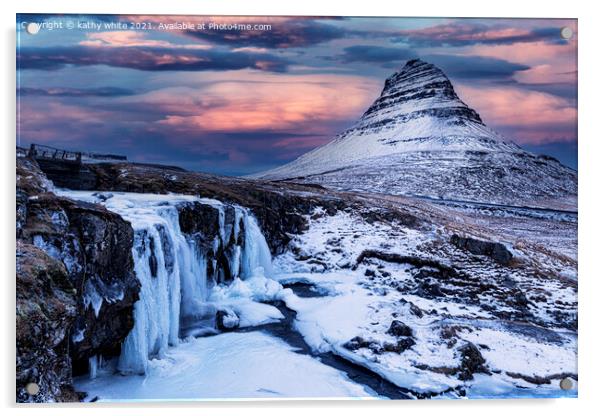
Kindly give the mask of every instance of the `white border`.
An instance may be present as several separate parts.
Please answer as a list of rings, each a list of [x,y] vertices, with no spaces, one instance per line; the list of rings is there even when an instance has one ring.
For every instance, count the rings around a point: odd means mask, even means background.
[[[2,405],[9,408],[7,415],[19,412],[60,415],[81,413],[82,405],[44,406],[14,406],[14,330],[14,212],[15,78],[15,12],[143,14],[196,14],[352,16],[530,17],[579,18],[579,288],[579,377],[580,399],[542,400],[497,400],[405,402],[341,401],[212,402],[192,403],[86,405],[90,414],[132,415],[144,412],[145,416],[165,415],[166,409],[174,409],[173,416],[204,413],[217,414],[243,413],[247,416],[272,414],[301,415],[339,412],[348,415],[420,413],[420,416],[433,414],[498,415],[533,413],[544,413],[548,416],[598,413],[596,399],[600,393],[602,343],[600,317],[602,291],[600,267],[600,204],[602,150],[600,144],[602,65],[600,57],[601,15],[595,8],[596,2],[561,1],[529,2],[522,0],[488,1],[450,0],[401,1],[369,0],[364,2],[311,0],[292,2],[260,0],[226,0],[218,1],[184,0],[157,2],[134,0],[85,2],[62,0],[44,0],[3,1],[2,12],[4,41],[2,45],[3,120],[2,182],[2,243],[0,247],[3,285],[2,321],[4,332],[0,345],[3,353],[0,371]]]

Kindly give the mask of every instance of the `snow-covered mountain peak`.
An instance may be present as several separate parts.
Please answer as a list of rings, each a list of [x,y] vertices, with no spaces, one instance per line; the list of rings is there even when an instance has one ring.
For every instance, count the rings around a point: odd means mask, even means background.
[[[374,102],[362,116],[362,120],[381,119],[385,114],[392,115],[406,114],[410,117],[414,116],[432,116],[443,118],[453,119],[455,123],[462,124],[465,120],[478,124],[483,125],[481,118],[477,113],[460,100],[455,91],[452,84],[443,71],[434,65],[415,58],[407,62],[403,68],[389,77],[385,82],[384,87],[379,98]]]
[[[507,141],[485,125],[477,112],[466,105],[457,95],[452,84],[443,71],[434,65],[417,59],[407,61],[403,68],[388,78],[380,95],[355,124],[325,145],[315,149],[286,165],[258,175],[260,177],[274,179],[311,175],[342,167],[363,159],[409,152],[431,152],[455,150],[480,151],[517,151],[521,149],[512,142]]]
[[[477,112],[465,104],[456,93],[450,79],[437,66],[417,59],[407,61],[403,68],[386,79],[382,92],[356,123],[328,143],[305,154],[285,165],[253,176],[258,178],[274,180],[292,179],[321,184],[337,189],[427,196],[493,202],[499,202],[566,197],[576,201],[576,173],[552,158],[539,157],[524,150],[487,127]]]

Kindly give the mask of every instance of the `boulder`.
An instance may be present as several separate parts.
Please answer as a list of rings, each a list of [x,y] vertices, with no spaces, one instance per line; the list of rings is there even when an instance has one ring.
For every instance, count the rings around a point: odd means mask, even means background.
[[[413,333],[412,329],[404,323],[398,320],[393,320],[388,330],[387,329],[387,334],[392,335],[398,337],[412,337]]]
[[[490,374],[490,373],[485,364],[486,362],[477,346],[469,342],[458,349],[461,356],[461,360],[458,378],[461,380],[472,380],[475,373],[481,373]]]
[[[513,258],[512,253],[508,250],[504,244],[496,242],[492,242],[480,240],[468,237],[461,237],[454,233],[451,238],[451,243],[457,247],[466,250],[475,255],[484,255],[489,257],[500,264],[504,265],[508,265]]]

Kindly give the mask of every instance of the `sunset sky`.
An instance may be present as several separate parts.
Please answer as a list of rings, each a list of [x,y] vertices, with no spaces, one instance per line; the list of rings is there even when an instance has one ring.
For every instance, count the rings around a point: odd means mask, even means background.
[[[188,169],[230,175],[243,175],[277,167],[326,142],[356,121],[381,91],[385,78],[402,67],[406,60],[417,57],[438,65],[451,79],[461,99],[478,112],[486,124],[532,152],[551,154],[573,169],[577,164],[577,24],[575,20],[493,19],[235,17],[181,16],[69,16],[19,15],[17,24],[18,144],[42,143],[67,149],[119,153],[135,161],[178,165]],[[196,25],[204,23],[271,25],[271,30],[181,29],[172,25],[183,22]],[[38,35],[29,35],[19,22],[45,22]],[[575,34],[569,42],[559,36],[561,28],[570,26]],[[152,25],[152,30],[127,30],[129,24]],[[102,28],[105,23],[123,22],[125,28]],[[81,22],[100,24],[101,28],[77,28]]]

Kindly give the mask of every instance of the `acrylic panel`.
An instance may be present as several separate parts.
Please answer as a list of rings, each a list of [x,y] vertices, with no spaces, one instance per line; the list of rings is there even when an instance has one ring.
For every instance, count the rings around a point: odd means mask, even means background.
[[[577,397],[577,21],[573,19],[465,19],[461,18],[114,15],[21,14],[17,18],[16,279],[16,398],[17,402],[225,400],[234,399],[448,399]]]

